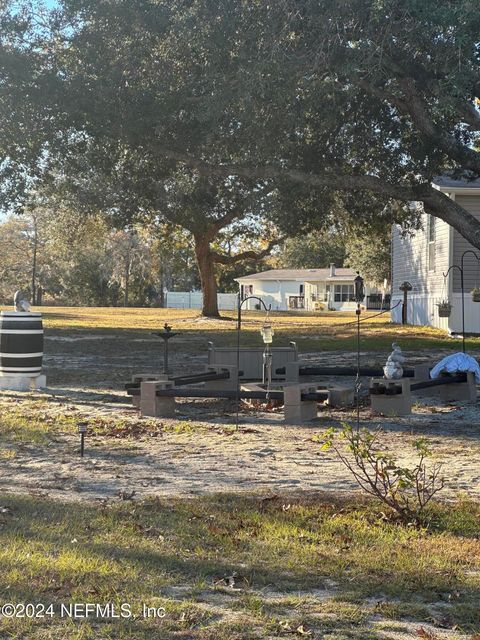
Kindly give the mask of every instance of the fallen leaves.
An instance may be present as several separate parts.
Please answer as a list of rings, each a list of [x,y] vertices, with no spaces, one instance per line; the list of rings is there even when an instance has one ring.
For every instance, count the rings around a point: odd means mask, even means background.
[[[295,626],[291,627],[291,622],[287,620],[279,621],[279,625],[283,632],[298,635],[304,637],[308,637],[312,636],[312,631],[305,628],[306,627],[302,624],[296,627]]]
[[[423,627],[420,627],[416,629],[416,635],[423,640],[439,640],[439,636],[434,632],[430,630],[428,630]]]
[[[225,576],[219,579],[214,581],[214,586],[219,587],[227,587],[233,590],[242,590],[249,589],[251,586],[249,579],[245,576],[240,575],[236,572],[232,572],[232,575]]]
[[[117,494],[121,500],[127,501],[129,500],[133,500],[136,493],[135,489],[131,491],[123,490],[119,490]]]

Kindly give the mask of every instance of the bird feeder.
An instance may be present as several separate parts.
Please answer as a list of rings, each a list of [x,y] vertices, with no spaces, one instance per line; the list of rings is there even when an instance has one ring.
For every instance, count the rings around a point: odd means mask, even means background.
[[[163,373],[168,375],[169,371],[169,365],[168,361],[169,353],[168,343],[170,339],[179,334],[177,332],[173,332],[172,327],[165,323],[163,331],[153,333],[158,336],[163,340],[164,344],[164,352]]]

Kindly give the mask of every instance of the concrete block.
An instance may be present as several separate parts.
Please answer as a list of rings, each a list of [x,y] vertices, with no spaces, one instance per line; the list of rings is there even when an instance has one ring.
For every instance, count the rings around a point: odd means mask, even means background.
[[[34,377],[22,376],[0,376],[0,390],[25,391],[32,391],[47,387],[46,386],[46,375],[39,375]]]
[[[438,386],[440,398],[443,402],[454,402],[456,401],[468,403],[476,403],[477,399],[477,391],[475,377],[473,373],[467,371],[467,380],[463,383],[455,383]]]
[[[219,390],[236,390],[239,382],[238,371],[237,367],[232,365],[207,365],[205,370],[208,372],[222,373],[227,370],[231,376],[227,379],[212,381],[208,381],[204,383],[204,388],[212,390],[218,389]]]
[[[132,383],[136,383],[139,384],[144,381],[164,381],[168,380],[168,375],[161,373],[140,373],[132,375]]]
[[[333,387],[327,387],[328,397],[327,403],[329,406],[343,408],[353,406],[355,397],[355,392],[353,388],[344,387],[338,386]]]
[[[132,377],[132,383],[136,384],[141,385],[142,382],[149,381],[164,381],[168,380],[168,376],[164,374],[146,373],[141,373],[139,374],[134,374]],[[141,395],[135,395],[131,396],[132,402],[132,406],[137,409],[140,409],[141,401]]]
[[[287,424],[302,424],[317,418],[317,401],[303,400],[301,398],[302,393],[309,393],[317,391],[317,385],[313,384],[292,384],[283,385],[284,397],[284,419]]]
[[[412,384],[426,381],[430,380],[430,374],[429,374],[431,366],[430,364],[423,364],[414,366],[414,377],[410,379]],[[439,387],[433,387],[429,388],[417,390],[413,392],[416,397],[424,398],[433,396],[438,397],[440,396],[440,392]]]
[[[414,383],[426,381],[430,379],[430,364],[421,364],[414,366],[414,376],[411,382]]]
[[[395,387],[401,387],[401,393],[393,395],[386,393],[375,394],[377,393],[370,393],[372,413],[390,417],[411,415],[412,411],[411,389],[410,388],[411,381],[407,378],[402,378],[398,380],[388,380],[384,378],[372,378],[370,384],[370,390],[377,388],[385,388],[387,392]]]
[[[170,418],[175,417],[175,411],[176,401],[174,397],[163,397],[155,395],[158,389],[162,389],[173,388],[173,382],[165,381],[145,381],[141,383],[140,410],[142,416]]]
[[[300,376],[299,374],[299,370],[302,363],[298,361],[291,362],[287,362],[286,365],[286,378],[285,378],[288,383],[299,383]]]

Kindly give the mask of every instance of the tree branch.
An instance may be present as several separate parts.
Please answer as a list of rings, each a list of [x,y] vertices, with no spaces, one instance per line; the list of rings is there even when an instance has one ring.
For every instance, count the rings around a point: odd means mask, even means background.
[[[314,174],[294,169],[286,169],[270,165],[259,167],[246,167],[233,164],[211,164],[188,153],[174,150],[155,144],[155,151],[165,156],[195,168],[200,174],[223,176],[234,175],[251,179],[283,179],[317,188],[327,188],[338,191],[370,191],[386,198],[405,202],[420,201],[424,203],[427,212],[443,220],[459,231],[471,244],[480,250],[480,222],[470,213],[446,195],[436,189],[428,182],[414,184],[392,183],[374,175],[357,175],[328,172],[321,174]]]
[[[242,211],[233,210],[233,211],[227,213],[217,220],[213,222],[208,226],[208,230],[206,235],[212,240],[217,234],[221,229],[227,226],[242,216],[244,212]]]
[[[400,79],[399,84],[405,96],[405,104],[414,124],[426,137],[430,139],[447,153],[451,157],[455,159],[461,164],[463,168],[468,169],[480,175],[480,154],[474,150],[463,144],[453,136],[439,129],[432,119],[428,111],[428,106],[417,90],[413,79],[410,78]]]
[[[453,136],[443,131],[434,123],[429,112],[429,106],[417,90],[413,78],[398,78],[398,84],[404,94],[403,98],[387,90],[371,84],[363,78],[359,78],[356,82],[364,91],[382,100],[388,102],[398,110],[401,114],[409,116],[417,129],[428,139],[443,150],[448,155],[460,163],[464,169],[468,169],[480,175],[480,154],[476,151],[463,144]],[[480,128],[480,118],[473,107],[469,111],[465,104],[464,115],[468,113],[470,122],[476,122],[476,127]]]
[[[280,244],[283,240],[283,238],[278,238],[269,242],[266,248],[260,251],[254,251],[252,250],[244,251],[234,255],[226,255],[213,251],[211,253],[212,258],[215,263],[230,265],[241,261],[252,260],[256,261],[261,259],[268,255],[274,247]]]
[[[388,183],[379,177],[372,175],[364,175],[344,174],[329,172],[322,174],[316,174],[294,169],[286,169],[272,165],[248,167],[232,164],[213,164],[197,157],[187,152],[180,151],[165,147],[159,144],[155,144],[155,152],[194,168],[201,174],[225,177],[231,175],[254,180],[282,178],[314,187],[348,191],[365,190],[373,191],[388,198],[392,198],[407,202],[417,199],[414,189],[409,185]]]

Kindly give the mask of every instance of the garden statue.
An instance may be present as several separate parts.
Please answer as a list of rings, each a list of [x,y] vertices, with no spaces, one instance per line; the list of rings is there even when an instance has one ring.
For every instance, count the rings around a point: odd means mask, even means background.
[[[17,290],[14,295],[14,310],[17,312],[30,312],[30,304],[26,295],[22,290]]]
[[[386,363],[385,367],[383,369],[385,378],[390,379],[398,379],[402,378],[403,374],[403,368],[402,366],[405,360],[405,358],[402,353],[401,349],[397,343],[392,343],[393,352],[389,356]]]

